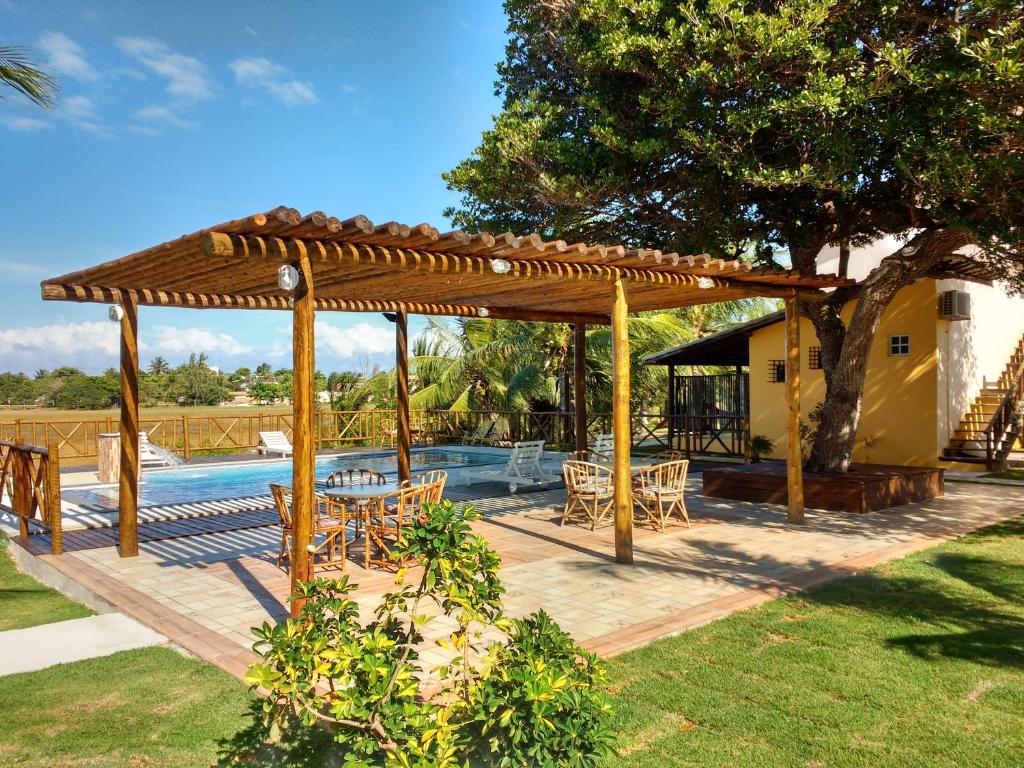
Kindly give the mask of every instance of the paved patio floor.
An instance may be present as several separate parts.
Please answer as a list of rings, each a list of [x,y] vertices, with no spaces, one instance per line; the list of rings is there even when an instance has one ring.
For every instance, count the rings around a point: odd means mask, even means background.
[[[783,594],[930,546],[937,542],[1024,512],[1024,488],[949,483],[945,497],[887,512],[853,515],[808,511],[805,526],[788,526],[783,507],[703,498],[699,495],[700,477],[692,478],[688,498],[692,529],[677,523],[664,534],[647,529],[635,529],[635,565],[622,567],[613,561],[613,529],[590,530],[571,524],[558,526],[564,491],[558,490],[486,499],[477,503],[486,518],[474,525],[502,555],[507,611],[516,616],[543,608],[584,646],[603,654],[614,654],[707,622]],[[112,547],[40,557],[123,611],[197,655],[240,677],[252,660],[250,626],[285,617],[289,577],[274,566],[280,529],[264,527],[143,543],[138,558],[121,559]],[[392,588],[395,575],[349,563],[348,574],[359,584],[358,597],[367,617],[380,594]]]

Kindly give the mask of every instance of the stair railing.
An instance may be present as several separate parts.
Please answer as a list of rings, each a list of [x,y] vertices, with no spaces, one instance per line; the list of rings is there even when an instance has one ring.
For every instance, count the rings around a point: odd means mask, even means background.
[[[984,430],[986,449],[986,463],[989,471],[999,470],[1013,446],[1019,432],[1018,411],[1024,386],[1024,359],[1019,364],[1008,389],[997,408],[992,418]]]

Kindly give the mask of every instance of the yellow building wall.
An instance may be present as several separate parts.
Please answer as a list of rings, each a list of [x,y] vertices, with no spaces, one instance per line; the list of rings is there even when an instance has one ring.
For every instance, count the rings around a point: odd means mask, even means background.
[[[937,398],[937,298],[935,280],[925,279],[903,288],[883,314],[869,354],[860,425],[857,433],[853,461],[860,462],[937,467],[940,450],[936,428]],[[769,382],[770,361],[785,359],[784,326],[782,322],[754,331],[750,339],[750,414],[752,435],[765,435],[774,442],[774,458],[785,458],[786,384]],[[820,346],[810,321],[801,318],[801,410],[803,420],[825,396],[823,372],[808,368],[809,347]],[[889,356],[889,337],[898,334],[910,335],[910,354],[906,356]],[[843,311],[844,319],[848,320],[855,306],[852,301]]]

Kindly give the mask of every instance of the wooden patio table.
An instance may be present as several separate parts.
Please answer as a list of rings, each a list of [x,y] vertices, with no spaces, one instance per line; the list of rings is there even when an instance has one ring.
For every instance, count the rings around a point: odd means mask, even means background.
[[[372,509],[383,509],[385,501],[388,497],[397,495],[402,487],[398,480],[389,480],[382,484],[358,484],[324,489],[323,493],[327,496],[342,501],[353,502],[358,510],[357,527],[356,535],[358,538],[360,525],[365,528],[369,523],[369,517]],[[369,568],[369,542],[367,539],[364,549],[364,567]]]

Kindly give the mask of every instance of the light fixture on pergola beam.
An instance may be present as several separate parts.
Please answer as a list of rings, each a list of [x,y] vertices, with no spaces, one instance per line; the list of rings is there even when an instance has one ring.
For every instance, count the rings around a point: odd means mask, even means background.
[[[341,220],[317,211],[304,217],[292,208],[281,207],[203,229],[108,262],[42,282],[44,300],[104,303],[122,306],[122,445],[120,515],[122,556],[137,553],[137,501],[138,451],[127,450],[138,441],[138,380],[137,307],[144,306],[292,311],[294,364],[293,422],[293,583],[311,574],[307,546],[313,510],[314,408],[314,313],[326,311],[389,313],[395,317],[398,379],[397,404],[399,471],[404,480],[409,472],[409,400],[407,362],[407,318],[413,314],[573,323],[576,327],[574,358],[582,366],[586,324],[611,324],[614,345],[615,521],[617,561],[632,562],[629,457],[631,439],[628,392],[628,314],[759,296],[786,298],[788,308],[796,308],[796,300],[817,301],[827,296],[822,290],[849,284],[833,275],[806,276],[779,269],[755,268],[746,262],[620,245],[573,244],[532,235],[444,232],[428,225],[374,224],[363,215]],[[576,373],[576,441],[586,447],[582,374]],[[788,359],[798,361],[798,334],[791,334]],[[803,496],[791,492],[791,507]]]

